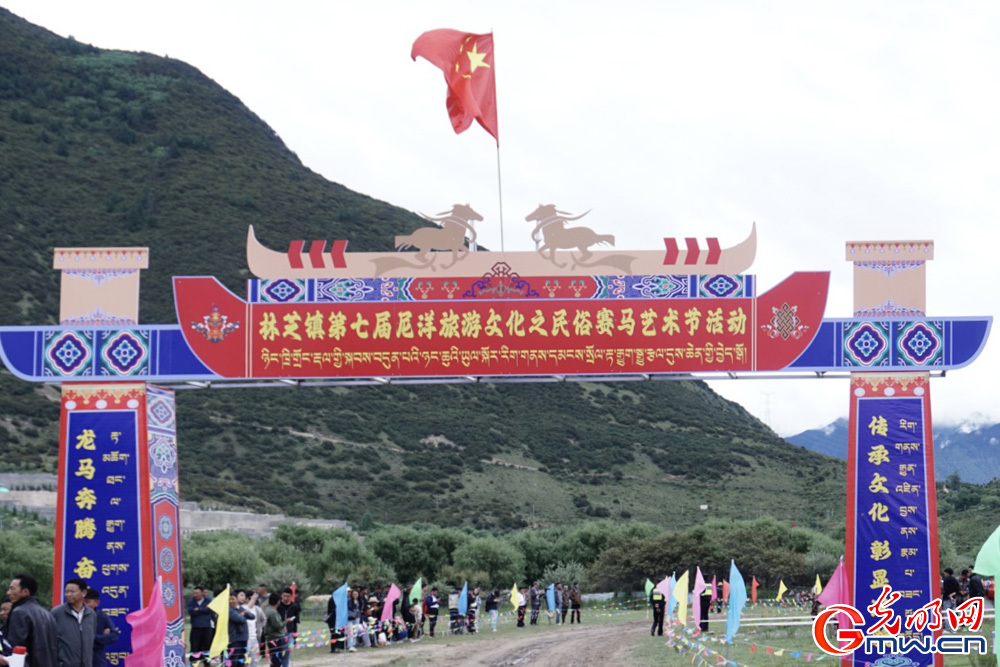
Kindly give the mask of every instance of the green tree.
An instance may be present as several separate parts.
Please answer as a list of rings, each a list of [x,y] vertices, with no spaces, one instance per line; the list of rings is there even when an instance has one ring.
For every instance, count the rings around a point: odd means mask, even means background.
[[[325,543],[318,562],[320,576],[314,580],[317,585],[329,585],[346,581],[353,583],[352,577],[364,576],[357,582],[366,584],[387,583],[383,581],[374,581],[368,578],[380,574],[392,574],[392,570],[353,535],[345,533]]]
[[[458,546],[466,542],[469,538],[457,530],[420,525],[416,527],[386,526],[374,531],[366,540],[365,544],[375,555],[393,569],[402,582],[411,582],[422,576],[427,582],[436,579],[444,566],[452,564],[453,553]]]
[[[52,599],[52,586],[54,551],[54,530],[52,525],[24,525],[19,520],[4,516],[4,529],[0,534],[0,580],[6,585],[18,573],[28,573],[37,579],[39,587],[37,597],[42,604],[48,606]],[[77,576],[67,573],[67,578]]]
[[[510,541],[493,537],[473,538],[457,548],[454,553],[454,568],[460,572],[482,572],[487,574],[489,585],[493,587],[508,588],[515,582],[523,581],[525,562],[524,555]]]
[[[183,572],[186,585],[199,585],[214,590],[222,589],[228,584],[241,587],[249,587],[255,585],[267,566],[263,559],[258,555],[254,541],[247,536],[230,531],[195,533],[183,541]]]
[[[562,562],[548,566],[543,573],[541,579],[543,585],[548,586],[549,584],[561,582],[568,585],[578,582],[582,589],[588,588],[588,581],[586,570],[583,565],[573,562],[569,562],[563,563]]]

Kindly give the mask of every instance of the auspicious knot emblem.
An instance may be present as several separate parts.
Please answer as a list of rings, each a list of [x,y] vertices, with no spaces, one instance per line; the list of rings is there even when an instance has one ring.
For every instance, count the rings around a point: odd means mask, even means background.
[[[810,328],[803,324],[797,313],[797,306],[783,303],[781,307],[772,307],[773,316],[769,323],[761,326],[771,339],[779,337],[786,341],[790,338],[798,339]]]
[[[203,322],[191,322],[191,328],[203,335],[209,342],[216,343],[220,342],[225,339],[228,335],[239,328],[240,321],[228,322],[228,316],[222,315],[218,306],[213,304],[210,314],[203,317]]]

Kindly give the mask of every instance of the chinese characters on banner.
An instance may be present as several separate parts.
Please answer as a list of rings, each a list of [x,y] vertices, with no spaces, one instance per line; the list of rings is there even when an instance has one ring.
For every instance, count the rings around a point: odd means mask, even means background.
[[[63,385],[62,438],[59,478],[61,492],[56,524],[56,561],[54,571],[54,592],[60,603],[65,579],[80,577],[101,593],[101,606],[121,630],[120,639],[106,648],[109,662],[115,664],[130,651],[130,628],[124,619],[127,614],[142,607],[150,578],[150,566],[142,545],[148,544],[149,488],[145,449],[145,399],[141,386],[128,389],[115,388],[109,393],[90,393],[80,385]]]
[[[869,615],[865,608],[879,598],[885,585],[903,596],[890,608],[898,615],[907,616],[939,596],[939,587],[932,445],[928,427],[930,422],[928,382],[917,385],[862,387],[855,381],[855,393],[852,397],[852,429],[849,455],[848,526],[848,553],[853,562],[853,604],[864,613],[869,625],[879,618]],[[933,657],[913,650],[907,656],[916,666],[933,664]],[[855,665],[872,663],[881,656],[866,654],[859,650],[854,655]],[[903,627],[899,634],[909,635],[932,634],[929,629],[921,632]]]
[[[648,300],[579,301],[557,300],[503,303],[464,302],[329,304],[254,304],[251,308],[251,375],[257,377],[400,374],[405,375],[439,375],[525,373],[663,372],[694,367],[701,370],[750,370],[753,328],[751,299],[694,299],[670,304]]]

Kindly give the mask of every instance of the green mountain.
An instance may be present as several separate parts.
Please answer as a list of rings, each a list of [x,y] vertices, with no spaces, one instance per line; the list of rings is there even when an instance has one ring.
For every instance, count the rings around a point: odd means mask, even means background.
[[[784,521],[828,529],[843,522],[843,464],[784,442],[738,405],[720,398],[700,381],[685,382],[179,391],[181,498],[222,506],[351,519],[475,526],[491,529],[566,524],[588,517],[636,518],[680,527],[710,517],[754,518],[770,514]],[[267,125],[229,93],[186,63],[145,54],[108,51],[58,37],[0,9],[0,266],[0,324],[55,324],[58,310],[58,275],[51,268],[53,246],[150,246],[151,266],[143,275],[141,319],[152,324],[174,322],[170,276],[214,274],[238,294],[249,274],[244,261],[246,226],[252,224],[263,244],[280,249],[292,238],[348,238],[353,250],[387,250],[394,235],[408,233],[423,223],[416,215],[332,183],[305,168]],[[0,469],[53,471],[57,453],[58,414],[54,387],[30,386],[0,372]]]

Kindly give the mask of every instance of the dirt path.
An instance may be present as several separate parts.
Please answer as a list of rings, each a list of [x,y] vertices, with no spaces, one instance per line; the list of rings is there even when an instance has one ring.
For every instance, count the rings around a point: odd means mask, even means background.
[[[543,630],[528,630],[530,634],[506,633],[474,640],[426,639],[416,643],[374,649],[365,649],[353,654],[338,654],[296,662],[296,667],[316,667],[353,663],[360,666],[385,665],[410,665],[429,664],[504,667],[519,665],[557,665],[561,666],[624,665],[629,646],[643,633],[647,632],[646,623],[638,621],[587,626],[577,625]]]

